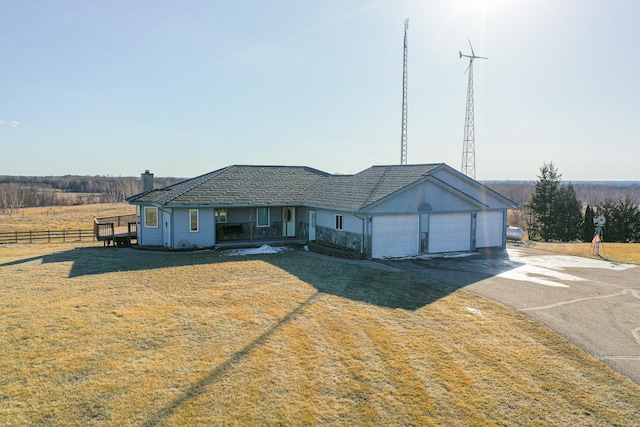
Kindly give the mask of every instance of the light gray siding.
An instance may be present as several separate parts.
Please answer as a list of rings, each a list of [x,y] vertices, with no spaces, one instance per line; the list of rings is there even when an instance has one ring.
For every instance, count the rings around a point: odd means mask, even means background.
[[[363,223],[361,219],[351,214],[337,211],[316,209],[317,213],[316,222],[317,226],[326,227],[326,228],[335,229],[336,221],[336,215],[343,215],[343,231],[362,234],[363,230]]]
[[[214,209],[209,208],[197,209],[199,214],[199,230],[195,232],[190,231],[190,224],[189,211],[192,209],[174,209],[172,217],[173,223],[173,248],[180,248],[186,245],[188,247],[209,247],[215,245]]]
[[[162,231],[163,233],[162,226],[163,222],[162,213],[161,209],[158,209],[158,227],[145,227],[145,208],[152,206],[141,206],[140,228],[138,232],[139,236],[139,245],[152,246],[162,246]]]
[[[396,214],[411,213],[415,213],[423,203],[428,203],[434,212],[473,211],[477,209],[473,204],[435,184],[430,182],[424,182],[393,197],[374,207],[369,214],[379,214],[392,213]]]
[[[494,196],[483,187],[479,187],[477,183],[470,182],[462,175],[456,175],[445,169],[437,171],[434,175],[435,177],[464,193],[485,204],[488,209],[497,208],[506,208],[505,203]]]

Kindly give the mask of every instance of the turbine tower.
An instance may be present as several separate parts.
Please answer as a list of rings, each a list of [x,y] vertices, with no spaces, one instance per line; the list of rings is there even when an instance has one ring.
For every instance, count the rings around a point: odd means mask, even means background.
[[[408,43],[407,38],[408,24],[409,20],[405,18],[404,25],[404,41],[403,64],[403,89],[402,112],[402,121],[401,144],[401,165],[407,165],[407,126],[408,116],[407,93],[408,83],[407,60]]]
[[[489,59],[484,57],[476,56],[469,39],[469,43],[472,55],[465,55],[459,50],[459,58],[464,57],[469,58],[469,65],[467,69],[468,73],[468,83],[466,107],[464,136],[462,162],[461,172],[466,175],[474,179],[476,178],[475,167],[475,146],[474,123],[474,106],[473,83],[473,63],[474,59]]]

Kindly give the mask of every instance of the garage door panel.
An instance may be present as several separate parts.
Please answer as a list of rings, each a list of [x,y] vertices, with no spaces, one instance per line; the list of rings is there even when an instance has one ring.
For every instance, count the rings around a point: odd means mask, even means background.
[[[395,215],[393,216],[378,216],[373,218],[372,243],[372,258],[394,257],[417,254],[418,250],[419,219],[417,215]]]
[[[450,213],[448,214],[431,214],[429,220],[429,241],[428,248],[430,253],[465,251],[470,250],[471,234],[471,217],[469,213]]]
[[[476,248],[495,247],[501,247],[503,244],[503,237],[505,230],[503,211],[491,211],[487,212],[478,212],[476,220]]]

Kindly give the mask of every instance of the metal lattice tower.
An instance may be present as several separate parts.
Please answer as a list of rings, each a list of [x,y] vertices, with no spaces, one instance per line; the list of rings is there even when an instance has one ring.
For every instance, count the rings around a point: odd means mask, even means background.
[[[408,112],[407,95],[408,83],[407,60],[408,42],[407,38],[408,24],[409,20],[405,18],[404,25],[404,42],[403,65],[403,89],[402,112],[402,121],[401,144],[401,165],[407,165],[407,130]]]
[[[469,40],[472,55],[464,55],[459,51],[460,58],[465,57],[470,59],[467,70],[468,74],[468,82],[466,108],[463,146],[462,163],[461,172],[466,175],[474,179],[476,178],[475,167],[475,147],[474,114],[473,72],[473,63],[474,59],[489,59],[484,57],[476,56]]]

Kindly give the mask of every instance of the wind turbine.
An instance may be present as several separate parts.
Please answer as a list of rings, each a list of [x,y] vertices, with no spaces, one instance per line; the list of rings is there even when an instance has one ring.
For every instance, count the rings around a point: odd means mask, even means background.
[[[468,39],[471,50],[471,55],[466,55],[459,51],[459,58],[469,58],[469,64],[465,73],[468,72],[468,83],[465,122],[462,162],[461,172],[475,180],[475,146],[474,123],[474,107],[473,84],[473,61],[476,59],[488,59],[488,58],[475,55],[473,47]]]

